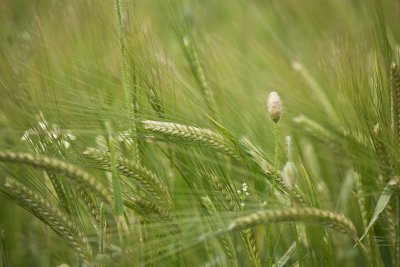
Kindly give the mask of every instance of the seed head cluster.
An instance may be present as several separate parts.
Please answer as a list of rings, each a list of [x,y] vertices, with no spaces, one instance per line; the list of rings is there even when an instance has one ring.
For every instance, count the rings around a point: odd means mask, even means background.
[[[269,95],[267,103],[267,106],[268,112],[273,122],[274,121],[276,123],[278,122],[283,111],[283,108],[282,103],[280,99],[280,97],[277,92],[271,92]]]

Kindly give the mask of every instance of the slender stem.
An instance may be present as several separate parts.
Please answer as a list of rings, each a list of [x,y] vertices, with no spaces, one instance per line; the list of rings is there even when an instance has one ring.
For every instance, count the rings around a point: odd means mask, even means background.
[[[278,128],[277,123],[274,123],[274,136],[275,140],[274,161],[274,175],[272,187],[272,197],[274,197],[274,192],[276,185],[277,176],[278,154]]]
[[[136,115],[138,107],[136,100],[136,93],[135,91],[133,99],[131,94],[128,73],[128,66],[125,41],[124,30],[122,19],[122,11],[121,4],[120,0],[115,0],[115,4],[117,21],[117,29],[119,37],[119,41],[121,58],[121,76],[123,92],[124,93],[127,110],[131,117],[133,127],[129,130],[132,138],[132,159],[137,162],[141,161],[140,160],[139,151],[139,144],[136,138],[137,132],[136,119]]]
[[[104,206],[103,201],[100,205],[99,210],[99,226],[98,224],[99,230],[98,228],[99,234],[99,249],[98,247],[99,253],[100,255],[104,254],[105,250],[104,242],[105,240],[105,230],[104,232],[105,225]]]
[[[114,216],[114,218],[116,222],[118,237],[120,246],[121,246],[123,252],[125,252],[125,244],[123,231],[122,226],[122,216]]]
[[[397,194],[396,197],[396,218],[396,232],[395,245],[396,253],[395,262],[395,266],[399,266],[400,262],[400,239],[399,241],[400,235],[400,223],[399,219],[400,209],[400,198]]]
[[[266,265],[267,267],[271,267],[272,265],[272,247],[271,236],[272,238],[271,224],[268,224],[266,228],[266,244],[267,258]]]
[[[303,266],[302,257],[301,249],[300,244],[300,240],[298,235],[298,231],[297,228],[296,223],[293,223],[292,225],[292,229],[296,244],[296,254],[298,263],[298,267],[302,267]],[[291,205],[293,208],[293,200],[291,200]]]
[[[277,123],[274,123],[274,136],[275,140],[274,157],[274,177],[272,183],[271,195],[271,199],[275,199],[275,189],[277,177],[278,154],[278,130]],[[272,237],[272,229],[271,224],[268,224],[266,231],[267,245],[266,243],[267,255],[267,267],[268,267],[272,266],[273,262],[273,258]]]

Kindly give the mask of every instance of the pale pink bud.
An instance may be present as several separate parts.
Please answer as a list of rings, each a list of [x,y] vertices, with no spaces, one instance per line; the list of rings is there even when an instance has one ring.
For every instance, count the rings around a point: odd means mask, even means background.
[[[269,95],[267,103],[268,112],[271,118],[275,123],[278,122],[283,111],[282,103],[279,96],[277,92],[271,92]]]

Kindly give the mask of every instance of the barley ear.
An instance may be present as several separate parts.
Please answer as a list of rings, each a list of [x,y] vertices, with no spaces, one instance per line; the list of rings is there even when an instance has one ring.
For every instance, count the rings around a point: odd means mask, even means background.
[[[343,215],[328,211],[314,208],[285,208],[287,209],[273,210],[262,210],[236,219],[231,222],[228,227],[228,231],[236,231],[260,224],[288,222],[300,222],[310,224],[316,224],[325,226],[349,235],[356,243],[358,240],[356,230],[352,222],[348,218]]]
[[[125,34],[122,15],[122,9],[121,0],[115,0],[115,7],[117,23],[117,32],[118,32],[121,60],[121,79],[123,92],[124,94],[126,107],[129,113],[130,118],[133,124],[131,129],[129,131],[133,138],[132,143],[133,152],[132,150],[132,159],[135,161],[140,162],[140,158],[139,153],[140,152],[138,140],[136,139],[137,135],[136,114],[137,114],[138,104],[136,100],[136,91],[133,92],[133,98],[130,90],[129,67],[127,62],[128,58],[126,50],[125,38]]]
[[[299,115],[292,120],[310,135],[324,142],[333,144],[337,143],[335,136],[324,127],[317,122],[309,118],[304,115]]]
[[[88,262],[92,256],[92,252],[86,236],[73,221],[69,218],[62,211],[55,207],[48,201],[39,194],[34,192],[15,180],[10,178],[6,178],[4,183],[0,190],[6,195],[13,199],[19,205],[30,212],[50,227],[61,237],[79,254],[81,258]]]
[[[0,161],[24,164],[34,167],[39,168],[55,173],[59,174],[63,174],[69,178],[75,183],[83,186],[89,188],[109,205],[112,203],[112,199],[107,188],[100,183],[93,177],[84,171],[77,167],[73,165],[57,159],[52,158],[38,154],[19,152],[0,151]]]
[[[393,164],[386,145],[384,139],[381,126],[380,126],[378,122],[374,127],[373,129],[372,136],[373,146],[374,144],[376,154],[379,162],[379,165],[382,171],[384,178],[384,183],[388,182],[391,176],[391,174],[393,170]]]
[[[183,39],[183,44],[185,51],[186,57],[190,64],[191,70],[203,93],[208,107],[211,114],[215,115],[217,110],[215,101],[214,97],[214,93],[210,86],[208,81],[205,75],[204,70],[200,62],[196,48],[191,38],[186,35]]]
[[[168,207],[171,207],[172,203],[171,197],[169,193],[168,189],[164,181],[151,171],[145,167],[133,161],[131,161],[120,156],[116,156],[115,165],[117,172],[126,177],[136,182],[140,187],[153,196],[158,199],[163,201]],[[88,148],[83,152],[84,156],[109,169],[111,166],[110,157],[109,153],[93,148]]]
[[[205,214],[206,214],[206,218],[209,224],[214,231],[218,230],[219,224],[221,224],[221,220],[211,200],[208,196],[207,196],[200,198],[201,205]],[[231,266],[237,266],[237,258],[235,248],[231,239],[230,236],[221,236],[217,238],[225,254],[228,256],[231,263]]]
[[[144,129],[156,133],[161,134],[168,137],[173,137],[179,139],[188,143],[194,143],[215,149],[216,150],[231,157],[238,159],[239,157],[230,141],[224,138],[221,134],[205,128],[200,128],[192,126],[186,125],[170,122],[164,122],[147,120],[142,122]]]
[[[399,64],[393,63],[391,67],[391,89],[390,93],[391,99],[391,104],[392,118],[393,130],[395,133],[396,142],[398,142],[400,137],[400,69],[398,65]]]

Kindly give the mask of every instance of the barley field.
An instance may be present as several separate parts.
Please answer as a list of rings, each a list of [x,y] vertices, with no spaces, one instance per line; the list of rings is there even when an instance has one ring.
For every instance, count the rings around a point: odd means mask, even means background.
[[[400,267],[400,2],[391,0],[161,0],[36,0],[1,0],[0,6],[0,266],[104,267],[109,266],[199,266],[203,267],[358,266]]]

